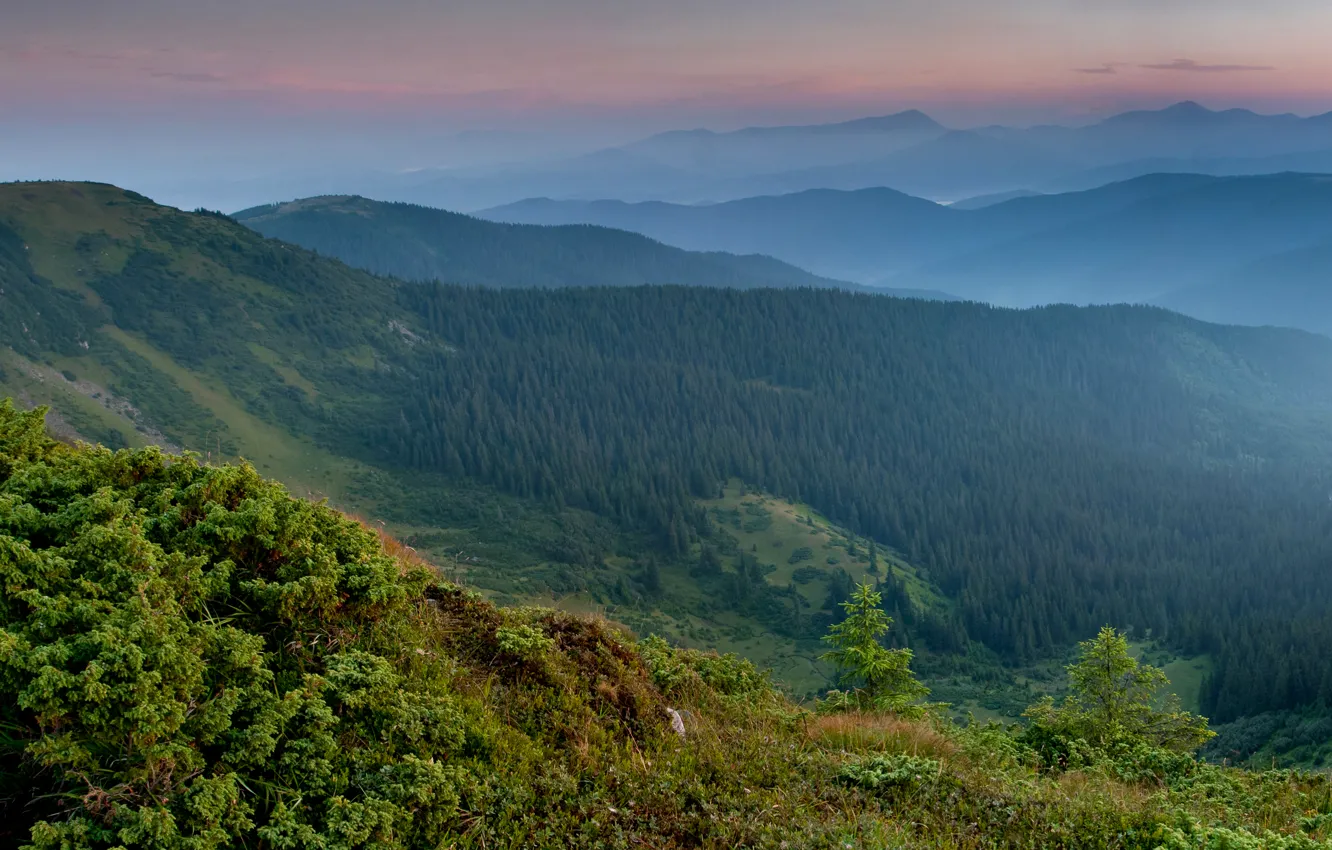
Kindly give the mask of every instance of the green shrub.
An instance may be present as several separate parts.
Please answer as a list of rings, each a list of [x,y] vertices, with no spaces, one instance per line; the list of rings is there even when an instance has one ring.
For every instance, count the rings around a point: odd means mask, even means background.
[[[937,782],[944,776],[941,762],[933,759],[903,754],[892,754],[875,756],[846,763],[839,771],[837,777],[842,783],[873,792],[879,792],[897,788],[912,788]]]
[[[653,635],[639,643],[639,650],[657,686],[668,696],[684,694],[700,685],[724,696],[742,698],[759,698],[763,701],[775,700],[778,696],[768,673],[760,670],[749,660],[731,653],[721,654],[673,647],[663,638]]]
[[[963,754],[973,762],[991,769],[1009,770],[1039,763],[1039,756],[1015,732],[1019,727],[1008,727],[994,721],[983,724],[977,722],[970,716],[967,725],[954,731],[952,736]]]
[[[756,533],[766,531],[772,527],[772,519],[770,515],[765,512],[763,515],[751,517],[743,521],[742,530],[747,533]]]
[[[824,577],[825,573],[822,569],[812,566],[805,566],[795,569],[792,575],[792,580],[799,584],[807,584],[813,581]]]
[[[1106,764],[1110,774],[1119,780],[1128,783],[1158,782],[1173,787],[1181,787],[1202,768],[1202,764],[1191,754],[1173,751],[1139,740],[1120,743],[1105,750]]]
[[[545,654],[553,650],[556,644],[539,629],[527,624],[520,624],[512,626],[500,626],[496,632],[496,639],[500,649],[521,661],[529,663],[539,662]]]
[[[1286,835],[1267,831],[1255,834],[1243,829],[1233,829],[1222,826],[1205,826],[1192,821],[1181,827],[1163,827],[1156,836],[1154,850],[1327,850],[1332,847],[1332,842],[1317,840],[1302,834]]]
[[[792,551],[788,559],[788,564],[795,564],[813,559],[813,551],[811,547],[800,547]]]
[[[115,845],[202,850],[245,845],[346,847],[373,841],[390,848],[438,842],[467,782],[454,763],[469,730],[459,700],[446,686],[449,670],[426,649],[426,633],[412,621],[415,602],[435,580],[427,571],[408,571],[383,552],[377,535],[325,507],[294,499],[248,466],[213,468],[156,451],[75,450],[52,442],[42,431],[43,410],[21,415],[0,404],[0,727],[7,730],[4,786],[25,786],[12,812],[33,819],[32,848],[89,848]]]

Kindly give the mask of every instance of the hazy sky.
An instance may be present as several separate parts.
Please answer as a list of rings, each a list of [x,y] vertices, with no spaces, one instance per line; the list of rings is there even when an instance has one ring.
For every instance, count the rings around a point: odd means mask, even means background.
[[[1126,108],[1194,98],[1208,105],[1310,113],[1332,110],[1332,2],[1325,0],[368,0],[0,0],[0,114],[5,125],[1,170],[43,171],[74,156],[94,170],[97,155],[115,163],[194,146],[215,167],[255,171],[257,158],[362,161],[368,166],[447,165],[449,156],[506,155],[507,137],[447,138],[458,130],[541,130],[569,144],[623,139],[668,127],[824,120],[918,107],[954,124],[1083,120]],[[317,156],[308,152],[310,138],[323,140]]]

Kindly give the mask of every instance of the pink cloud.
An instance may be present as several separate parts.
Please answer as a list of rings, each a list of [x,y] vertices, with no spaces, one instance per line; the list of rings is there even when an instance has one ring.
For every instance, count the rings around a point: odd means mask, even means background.
[[[1272,66],[1236,64],[1202,64],[1190,59],[1177,59],[1167,63],[1145,64],[1138,66],[1144,69],[1191,72],[1211,73],[1269,71],[1277,70]]]

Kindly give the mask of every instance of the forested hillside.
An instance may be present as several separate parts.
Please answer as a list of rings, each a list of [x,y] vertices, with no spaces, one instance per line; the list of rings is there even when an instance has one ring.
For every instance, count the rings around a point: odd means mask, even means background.
[[[335,257],[352,266],[413,281],[433,281],[502,287],[543,287],[666,284],[730,287],[851,286],[816,276],[767,257],[682,251],[629,232],[600,227],[574,226],[554,228],[497,224],[442,210],[404,204],[379,203],[361,197],[311,199],[242,211],[235,218],[261,233]]]
[[[503,529],[511,548],[533,547],[542,566],[514,596],[596,585],[634,614],[745,619],[793,640],[817,639],[843,597],[805,606],[789,563],[784,584],[757,557],[719,539],[708,502],[732,479],[824,514],[848,546],[877,545],[914,571],[884,574],[885,583],[919,582],[937,605],[890,593],[921,649],[1017,663],[1060,653],[1108,622],[1213,662],[1203,710],[1221,721],[1266,710],[1315,709],[1332,699],[1332,661],[1307,647],[1327,645],[1332,619],[1332,455],[1323,439],[1332,420],[1332,341],[1297,332],[1212,326],[1152,308],[1006,310],[825,291],[663,287],[502,290],[399,282],[366,274],[255,233],[220,215],[179,213],[107,186],[28,183],[0,188],[0,223],[5,229],[0,317],[6,346],[0,388],[29,401],[51,400],[71,430],[108,443],[160,441],[230,456],[242,452],[309,493],[359,492],[362,505],[427,540],[458,527]],[[498,576],[509,562],[496,558],[474,570]],[[829,594],[850,588],[827,577]]]
[[[1314,336],[1207,326],[1158,310],[1060,308],[1026,312],[820,293],[744,293],[673,290],[507,294],[429,287],[401,291],[433,334],[458,347],[423,374],[379,444],[407,465],[486,478],[537,498],[554,498],[647,523],[680,550],[688,539],[689,499],[705,496],[727,475],[806,501],[853,529],[900,549],[957,602],[958,620],[949,627],[1018,659],[1069,642],[1102,622],[1129,624],[1218,658],[1218,679],[1234,680],[1206,708],[1222,717],[1328,699],[1332,668],[1302,649],[1326,638],[1332,535],[1327,453],[1310,430],[1332,417],[1332,343]]]

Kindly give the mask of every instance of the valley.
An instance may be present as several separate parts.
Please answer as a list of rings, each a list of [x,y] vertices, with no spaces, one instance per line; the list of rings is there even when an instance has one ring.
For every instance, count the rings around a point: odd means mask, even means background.
[[[1308,656],[1270,656],[1271,644],[1226,646],[1189,588],[1204,574],[1261,604],[1242,619],[1248,629],[1284,629],[1263,604],[1314,613],[1327,588],[1302,566],[1322,558],[1324,517],[1314,506],[1330,457],[1314,437],[1332,415],[1332,397],[1317,376],[1332,363],[1332,347],[1311,336],[1201,325],[1161,311],[1121,308],[1021,311],[806,290],[639,289],[481,290],[408,283],[368,275],[253,234],[220,215],[171,211],[107,186],[42,184],[8,187],[1,218],[13,235],[4,297],[51,321],[11,330],[0,389],[26,404],[51,403],[66,434],[114,445],[183,445],[210,459],[246,458],[299,493],[373,519],[501,603],[540,602],[603,615],[692,646],[733,649],[770,667],[793,695],[807,699],[829,685],[820,639],[854,583],[873,576],[896,623],[893,638],[917,648],[923,676],[959,712],[1014,719],[1053,680],[1070,643],[1108,618],[1157,637],[1169,658],[1220,657],[1210,674],[1178,661],[1181,697],[1196,704],[1199,676],[1256,675],[1253,690],[1230,692],[1230,707],[1204,687],[1201,706],[1222,720],[1316,703],[1326,673]],[[1293,597],[1256,591],[1245,565],[1280,546]],[[1295,662],[1304,690],[1258,684]],[[1206,549],[1172,534],[1182,525],[1208,529]],[[1100,348],[1139,353],[1110,367]],[[1171,552],[1164,573],[1143,551]],[[82,265],[59,260],[57,245],[71,246]],[[1067,529],[1032,548],[1052,521]],[[600,436],[591,444],[577,434],[594,421]],[[1063,601],[1093,590],[1083,611]],[[664,457],[693,459],[666,472]]]

